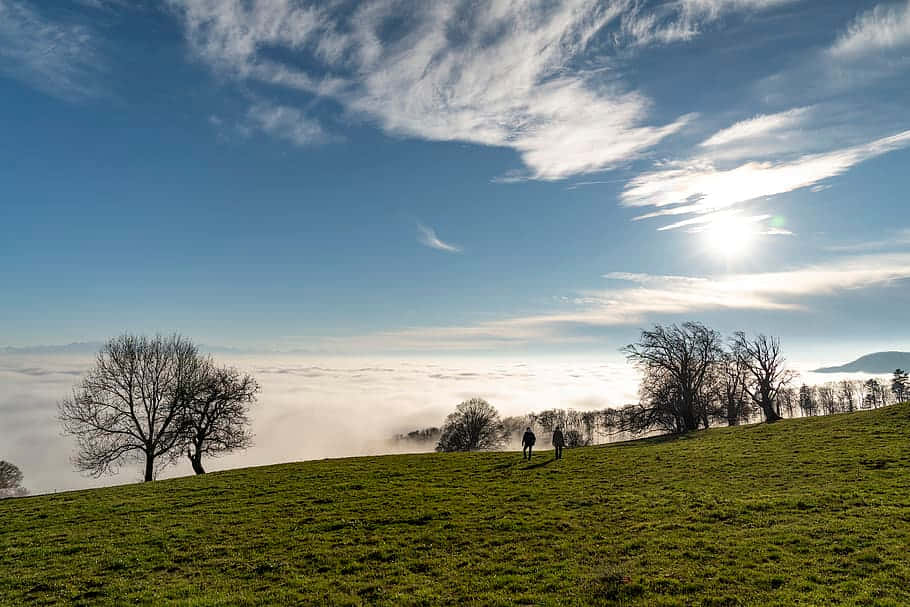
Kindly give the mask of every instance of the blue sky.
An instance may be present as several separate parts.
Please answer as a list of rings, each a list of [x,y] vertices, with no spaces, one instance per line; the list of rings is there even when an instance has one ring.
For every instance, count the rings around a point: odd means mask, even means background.
[[[611,352],[635,338],[637,328],[655,322],[701,319],[725,331],[740,329],[780,334],[792,350],[832,358],[905,345],[910,334],[910,221],[907,216],[910,170],[910,2],[763,0],[410,2],[181,1],[153,2],[0,0],[0,345],[22,346],[100,340],[122,331],[180,331],[204,343],[236,347],[335,353],[431,352],[512,353]]]

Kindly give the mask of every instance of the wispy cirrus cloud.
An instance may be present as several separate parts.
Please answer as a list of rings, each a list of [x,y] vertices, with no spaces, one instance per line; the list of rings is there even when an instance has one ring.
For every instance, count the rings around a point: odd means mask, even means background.
[[[359,3],[351,14],[343,14],[332,4],[188,0],[184,2],[171,2],[184,24],[189,43],[196,56],[222,74],[243,82],[271,85],[339,101],[348,113],[377,124],[388,133],[439,141],[461,141],[515,149],[526,167],[525,178],[551,180],[602,170],[630,160],[690,123],[691,115],[654,124],[650,99],[623,84],[610,56],[615,44],[641,45],[667,43],[696,35],[701,24],[717,19],[723,12],[765,10],[786,0],[694,0],[646,6],[636,0],[601,2],[595,0],[456,2],[441,3],[372,1]]]
[[[840,175],[859,163],[895,150],[910,146],[910,131],[905,131],[859,145],[831,151],[826,153],[806,155],[786,162],[748,162],[729,169],[718,169],[710,159],[700,158],[675,163],[670,167],[642,174],[630,180],[621,196],[622,205],[644,209],[651,206],[654,210],[636,218],[641,219],[674,215],[697,215],[713,213],[755,199],[777,195],[812,186],[828,178]]]
[[[862,14],[841,34],[829,51],[832,56],[839,59],[851,59],[874,53],[910,46],[910,1],[881,4]]]
[[[48,94],[70,100],[81,99],[99,94],[97,76],[104,63],[99,52],[97,39],[91,28],[84,24],[59,20],[47,16],[28,3],[17,0],[0,0],[0,74],[14,78]]]
[[[750,203],[806,188],[818,193],[831,186],[823,181],[844,174],[862,162],[910,146],[910,125],[901,104],[886,96],[858,96],[864,89],[888,78],[902,78],[910,68],[910,57],[887,51],[901,50],[908,42],[903,33],[910,21],[910,3],[884,4],[860,14],[832,39],[830,47],[810,51],[780,73],[757,82],[754,92],[769,104],[792,106],[782,111],[753,114],[704,138],[689,157],[667,160],[629,180],[621,196],[621,205],[650,210],[634,219],[674,216],[678,219],[657,229],[670,230],[708,224],[712,218]]]
[[[641,273],[612,272],[603,276],[616,285],[606,289],[580,292],[564,301],[558,310],[540,314],[508,318],[469,325],[424,327],[414,327],[349,337],[319,338],[319,344],[331,351],[495,350],[544,344],[585,344],[599,341],[593,331],[606,327],[618,327],[721,310],[763,310],[784,313],[803,313],[811,310],[813,301],[860,289],[885,288],[910,279],[910,253],[899,253],[847,256],[823,263],[772,272],[730,274],[717,276],[678,276]]]
[[[622,15],[620,29],[613,37],[619,45],[637,46],[664,45],[691,40],[703,33],[704,28],[718,20],[722,14],[729,12],[755,12],[793,3],[797,0],[679,0],[681,1],[661,4],[632,3]]]
[[[801,107],[773,114],[762,114],[736,123],[715,133],[699,145],[703,147],[708,147],[712,148],[738,142],[747,141],[754,142],[756,138],[771,135],[778,135],[788,132],[802,124],[812,109],[808,107]]]
[[[904,249],[910,246],[910,228],[903,228],[891,232],[888,237],[876,240],[870,240],[859,242],[843,243],[826,247],[827,250],[837,252],[862,252]]]
[[[428,226],[419,223],[417,224],[418,238],[418,242],[427,247],[438,250],[453,253],[461,253],[462,249],[460,246],[445,242],[438,237],[435,230]]]
[[[251,106],[248,112],[248,119],[253,126],[277,138],[284,139],[299,146],[313,145],[327,142],[336,138],[328,134],[317,121],[309,119],[300,110],[288,106],[272,104],[268,102],[258,102]],[[210,122],[215,123],[210,117]]]

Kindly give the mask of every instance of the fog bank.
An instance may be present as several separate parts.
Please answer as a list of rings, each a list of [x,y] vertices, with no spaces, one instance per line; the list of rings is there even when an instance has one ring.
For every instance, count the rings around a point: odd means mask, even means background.
[[[477,396],[488,399],[505,417],[550,408],[598,409],[635,401],[638,374],[617,355],[608,362],[591,359],[450,359],[430,360],[325,358],[317,360],[293,356],[217,356],[216,360],[252,373],[263,386],[259,401],[252,414],[256,445],[245,452],[206,461],[206,469],[213,470],[330,457],[413,451],[419,446],[388,440],[395,435],[419,428],[439,425],[461,400]],[[61,435],[56,416],[57,402],[67,396],[94,359],[87,355],[0,355],[0,457],[18,465],[25,476],[24,484],[33,494],[138,481],[139,467],[126,465],[120,474],[99,479],[86,478],[74,470],[70,461],[74,446],[69,438]],[[163,471],[160,478],[191,474],[190,466],[184,463]]]

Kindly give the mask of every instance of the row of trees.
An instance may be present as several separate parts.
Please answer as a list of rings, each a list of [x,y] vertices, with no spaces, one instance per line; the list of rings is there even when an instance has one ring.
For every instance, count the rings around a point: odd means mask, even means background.
[[[795,377],[795,373],[788,369],[777,338],[759,335],[749,339],[744,332],[736,332],[726,343],[719,332],[699,323],[689,322],[680,325],[656,325],[653,329],[642,331],[640,341],[624,348],[627,358],[644,374],[640,390],[640,401],[624,419],[627,430],[638,433],[656,430],[674,433],[686,432],[708,427],[714,422],[723,421],[730,425],[736,425],[750,418],[754,411],[760,412],[766,422],[774,422],[782,418],[778,406],[781,393]]]
[[[759,419],[771,423],[784,417],[824,415],[879,407],[906,400],[910,395],[910,382],[907,371],[896,370],[889,386],[877,379],[830,382],[819,386],[792,387],[796,374],[788,368],[778,339],[760,334],[752,338],[739,331],[726,340],[716,331],[699,323],[690,322],[680,325],[660,326],[642,331],[640,341],[623,349],[629,359],[643,374],[639,403],[616,409],[585,411],[554,409],[500,420],[495,408],[482,399],[473,399],[460,404],[440,429],[434,428],[399,436],[401,440],[437,441],[436,449],[440,451],[461,451],[497,449],[515,440],[528,426],[548,434],[558,427],[563,429],[568,446],[587,446],[602,438],[633,437],[651,433],[682,433],[717,425],[737,425]]]
[[[253,438],[248,429],[250,407],[255,403],[260,389],[254,378],[235,369],[216,365],[210,356],[201,354],[197,346],[179,335],[148,337],[125,334],[109,341],[102,347],[92,368],[59,407],[59,418],[65,431],[75,438],[78,448],[74,463],[78,469],[95,476],[116,472],[123,463],[138,460],[144,465],[144,481],[152,481],[158,469],[175,462],[185,454],[196,474],[204,474],[203,456],[214,456],[250,446]]]
[[[909,396],[908,391],[907,373],[899,368],[895,372],[890,386],[875,378],[864,380],[851,380],[847,379],[815,386],[802,385],[797,389],[789,389],[782,392],[780,406],[788,411],[790,417],[798,413],[803,416],[828,415],[866,409],[872,409],[904,401]]]

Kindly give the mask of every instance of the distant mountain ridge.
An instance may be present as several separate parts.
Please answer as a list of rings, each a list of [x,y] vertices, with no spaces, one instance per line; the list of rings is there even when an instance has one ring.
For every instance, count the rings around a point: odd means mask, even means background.
[[[878,374],[892,373],[896,369],[910,369],[910,352],[887,351],[869,354],[861,357],[851,362],[841,366],[820,368],[813,371],[817,373],[837,373],[860,372]]]

